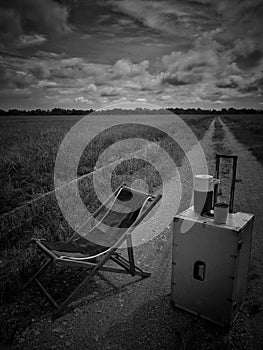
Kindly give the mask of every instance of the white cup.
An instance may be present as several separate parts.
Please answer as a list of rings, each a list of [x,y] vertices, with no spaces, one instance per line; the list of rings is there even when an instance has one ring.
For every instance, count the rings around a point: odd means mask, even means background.
[[[214,222],[217,224],[225,224],[227,221],[228,216],[229,208],[228,204],[224,203],[216,203],[214,207]]]

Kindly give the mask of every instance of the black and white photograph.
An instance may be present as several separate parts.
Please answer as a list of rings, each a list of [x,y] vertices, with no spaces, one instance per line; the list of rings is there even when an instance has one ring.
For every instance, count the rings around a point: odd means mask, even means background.
[[[263,350],[263,39],[263,2],[258,0],[10,0],[0,2],[0,345],[1,349],[79,350],[207,350]]]

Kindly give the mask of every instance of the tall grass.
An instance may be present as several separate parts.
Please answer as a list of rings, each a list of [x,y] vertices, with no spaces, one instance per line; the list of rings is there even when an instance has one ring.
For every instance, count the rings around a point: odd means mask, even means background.
[[[0,162],[0,176],[1,180],[0,193],[0,209],[1,213],[9,211],[19,206],[23,203],[41,194],[53,189],[53,170],[58,148],[65,135],[73,124],[73,120],[62,120],[61,122],[54,120],[41,121],[36,118],[33,120],[25,120],[21,117],[17,119],[2,118],[0,120],[0,137],[1,143]]]
[[[59,146],[65,135],[74,123],[79,120],[79,117],[45,117],[40,118],[34,117],[18,117],[7,119],[0,119],[0,136],[1,144],[0,167],[1,185],[0,202],[1,206],[0,237],[0,305],[0,312],[4,316],[0,322],[0,334],[6,343],[12,341],[15,332],[33,317],[32,309],[36,308],[40,312],[35,296],[30,295],[30,290],[23,294],[19,292],[20,288],[40,266],[42,259],[34,247],[27,242],[33,237],[43,237],[49,240],[64,240],[71,236],[73,231],[64,218],[58,206],[53,188],[53,173],[56,156]],[[134,143],[130,149],[128,144],[122,143],[121,147],[116,147],[97,162],[99,156],[103,150],[114,144],[116,140],[132,137],[143,137],[156,143],[166,150],[170,155],[175,163],[179,166],[183,156],[182,150],[165,134],[157,130],[146,128],[139,129],[132,124],[124,129],[113,128],[94,138],[83,153],[79,164],[77,181],[80,195],[88,210],[92,213],[100,204],[93,186],[93,172],[95,164],[102,174],[101,186],[103,186],[103,176],[114,166],[111,183],[113,189],[117,188],[123,182],[130,184],[136,179],[141,178],[149,185],[149,192],[153,192],[155,187],[162,185],[162,179],[154,167],[155,162],[164,167],[168,165],[163,163],[153,147],[147,147],[147,142],[140,144]],[[201,138],[211,121],[209,117],[186,116],[185,120],[191,126],[197,137]],[[73,284],[78,275],[63,271],[59,273],[61,285]],[[146,152],[153,165],[129,155]],[[117,166],[109,164],[123,157],[123,161]],[[48,287],[55,284],[52,278],[45,280]],[[61,174],[61,183],[63,184],[65,174]],[[174,130],[176,132],[183,134],[183,130]],[[74,205],[71,212],[74,216]],[[169,169],[165,169],[169,177]],[[18,300],[23,305],[18,306]]]
[[[221,117],[226,124],[228,125],[235,136],[241,143],[245,144],[252,153],[258,160],[263,165],[263,114],[260,115],[226,115]]]
[[[41,261],[35,249],[26,243],[33,237],[44,237],[48,240],[63,240],[69,237],[73,232],[65,220],[57,204],[54,192],[44,195],[48,191],[53,191],[53,171],[58,148],[64,136],[77,119],[69,118],[59,120],[55,118],[43,120],[31,119],[25,121],[21,118],[18,122],[6,121],[1,120],[1,150],[0,169],[2,181],[1,188],[1,208],[4,213],[1,217],[0,256],[0,301],[2,302],[13,296],[18,289],[39,266]],[[78,171],[80,177],[77,181],[82,199],[90,212],[94,211],[100,204],[93,187],[92,171],[101,152],[111,145],[117,140],[137,137],[145,138],[157,143],[169,153],[175,163],[179,166],[184,154],[180,148],[164,133],[157,129],[129,124],[124,127],[114,127],[95,137],[85,150],[80,160]],[[116,188],[123,182],[130,184],[138,177],[145,180],[151,191],[162,184],[160,176],[152,165],[136,158],[125,160],[114,169],[112,180],[112,189]],[[211,117],[187,116],[186,120],[200,139],[211,121]],[[118,158],[125,156],[129,153],[140,152],[141,145],[134,143],[132,149],[118,148],[111,155],[111,159],[103,159],[101,165],[108,164]],[[149,150],[148,158],[153,162],[161,162],[154,149]],[[63,184],[63,173],[61,178]]]

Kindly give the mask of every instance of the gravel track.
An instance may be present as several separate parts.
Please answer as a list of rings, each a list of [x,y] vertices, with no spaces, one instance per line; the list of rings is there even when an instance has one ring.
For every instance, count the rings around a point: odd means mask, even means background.
[[[37,318],[23,333],[18,335],[13,348],[18,349],[156,349],[263,349],[263,312],[254,305],[262,305],[263,296],[262,281],[263,248],[261,230],[263,223],[263,217],[261,213],[263,168],[243,145],[238,143],[228,128],[220,119],[213,120],[201,143],[206,155],[210,173],[214,174],[214,159],[217,152],[233,153],[238,155],[238,179],[243,180],[236,185],[235,209],[254,213],[256,218],[255,222],[252,255],[249,276],[249,286],[246,305],[231,329],[226,330],[171,306],[170,301],[171,258],[172,236],[170,227],[151,241],[135,249],[135,255],[139,265],[151,271],[153,276],[145,280],[105,273],[111,284],[98,277],[93,280],[95,292],[88,297],[84,291],[68,310],[65,315],[55,321],[51,320],[50,315],[43,318]],[[186,159],[180,169],[185,188],[190,187],[191,179]],[[189,192],[182,200],[181,209],[186,208],[189,204]],[[221,138],[215,139],[215,131],[218,127],[221,131]],[[203,165],[199,164],[201,173]],[[117,288],[111,286],[116,284]]]

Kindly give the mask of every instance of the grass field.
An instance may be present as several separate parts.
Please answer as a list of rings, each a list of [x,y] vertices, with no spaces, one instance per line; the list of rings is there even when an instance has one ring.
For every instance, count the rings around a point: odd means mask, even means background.
[[[40,265],[41,259],[35,248],[27,243],[33,237],[44,237],[48,240],[61,240],[69,237],[73,232],[63,217],[57,203],[53,189],[53,174],[56,156],[60,144],[69,129],[81,118],[77,116],[15,117],[0,118],[1,157],[0,161],[1,185],[1,224],[0,247],[0,301],[5,311],[10,308],[7,303],[15,303],[17,293],[23,284]],[[113,190],[122,183],[130,184],[138,178],[143,178],[148,185],[150,191],[162,184],[162,180],[152,164],[161,161],[153,147],[147,148],[147,143],[122,143],[121,145],[115,142],[129,138],[144,138],[156,143],[167,151],[175,163],[179,166],[184,154],[180,148],[166,133],[159,130],[158,125],[167,130],[181,139],[186,145],[188,141],[184,139],[184,132],[173,123],[170,114],[169,122],[155,115],[151,123],[157,128],[130,124],[113,127],[95,137],[88,145],[81,157],[78,169],[78,184],[81,196],[88,208],[92,213],[100,204],[93,187],[93,177],[92,173],[95,165],[100,168],[119,158],[124,157],[128,158],[116,167],[111,181]],[[211,116],[187,116],[183,118],[195,133],[197,137],[201,138],[211,122]],[[18,327],[21,320],[18,316],[11,319],[5,319],[2,329],[2,335],[6,332],[5,341],[9,342]],[[140,152],[146,145],[147,159],[151,159],[152,165],[146,162],[126,155]],[[111,151],[96,164],[99,155],[110,146]],[[144,117],[138,115],[138,122],[143,123]],[[114,116],[117,122],[121,116]],[[63,174],[60,182],[63,184]],[[169,176],[169,168],[166,175]]]
[[[64,239],[73,233],[65,221],[57,204],[53,190],[53,168],[58,147],[64,136],[80,117],[48,117],[43,119],[14,117],[7,120],[0,119],[1,129],[1,171],[3,176],[2,189],[3,199],[9,195],[10,201],[1,217],[0,258],[0,291],[1,303],[0,310],[2,318],[0,322],[0,343],[11,343],[17,331],[21,331],[35,316],[46,315],[47,311],[40,304],[43,300],[41,296],[34,293],[34,288],[28,289],[22,294],[19,289],[22,285],[41,263],[41,258],[34,248],[26,243],[32,236],[50,239]],[[78,170],[78,184],[82,198],[91,211],[95,210],[100,203],[97,198],[92,185],[93,171],[97,155],[116,141],[120,139],[120,129],[113,129],[93,140],[83,154]],[[230,115],[221,117],[234,133],[237,139],[248,147],[262,163],[262,151],[263,145],[262,134],[263,124],[261,116],[251,116]],[[148,183],[151,190],[161,185],[160,177],[153,167],[145,162],[137,159],[128,159],[116,167],[112,181],[112,187],[116,188],[122,182],[129,184],[137,178],[142,178]],[[159,131],[150,133],[146,129],[138,131],[131,124],[128,129],[122,130],[123,137],[146,136],[168,150],[178,166],[184,153],[165,135]],[[45,285],[52,286],[55,296],[59,300],[63,299],[64,292],[81,280],[81,271],[72,271],[60,268],[56,284],[52,273],[45,278]],[[200,139],[214,117],[203,116],[184,116],[186,121]],[[128,142],[123,149],[117,146],[95,165],[99,167],[128,153],[140,152],[140,148],[144,144],[135,144],[130,150]],[[223,141],[220,123],[216,122],[216,129],[212,141]],[[176,126],[168,123],[166,127],[181,135],[183,140],[183,130],[177,130]],[[160,158],[155,160],[155,150],[150,150],[153,161],[161,162]],[[195,342],[194,336],[199,337],[199,333],[190,335],[189,342]],[[15,169],[5,178],[5,174],[12,165]],[[157,127],[161,119],[156,117],[155,123]],[[218,348],[222,348],[222,343],[218,342]],[[41,156],[46,149],[46,157]],[[46,183],[46,187],[42,188],[42,184]],[[35,191],[29,192],[33,186]],[[20,205],[21,209],[15,209]],[[43,195],[50,190],[49,194]],[[19,156],[15,158],[18,151]],[[20,192],[20,196],[15,195]]]
[[[221,117],[222,119],[226,123],[237,139],[239,141],[247,146],[248,148],[261,164],[263,164],[263,115],[226,115]]]
[[[41,262],[41,258],[34,248],[27,243],[31,237],[44,237],[51,240],[58,240],[68,238],[73,232],[63,217],[58,206],[53,189],[53,172],[58,149],[63,139],[72,126],[81,118],[77,116],[50,117],[13,117],[6,119],[0,118],[1,156],[1,225],[0,248],[0,289],[1,311],[5,318],[1,326],[2,337],[4,342],[11,342],[14,334],[26,323],[25,313],[31,314],[35,308],[37,313],[41,313],[38,302],[29,290],[23,295],[22,304],[19,295],[19,288],[39,266]],[[122,143],[121,145],[115,142],[129,138],[140,137],[155,142],[168,152],[179,167],[183,156],[182,150],[164,133],[158,129],[160,125],[174,135],[179,135],[181,141],[187,143],[183,138],[183,130],[178,130],[175,124],[156,116],[152,123],[156,129],[145,127],[138,128],[133,124],[126,124],[124,129],[119,126],[111,128],[93,139],[83,153],[78,168],[78,184],[81,196],[90,211],[94,211],[100,204],[93,187],[93,177],[92,173],[95,165],[99,168],[126,156],[140,151],[148,143]],[[261,116],[251,116],[230,115],[221,117],[234,133],[238,140],[247,145],[262,163],[262,136],[263,122]],[[122,181],[131,184],[136,178],[143,178],[147,183],[151,191],[162,184],[162,180],[151,164],[128,156],[124,161],[115,168],[112,179],[112,187],[116,188]],[[214,117],[204,116],[184,116],[183,118],[200,139]],[[61,270],[58,281],[68,288],[68,281],[74,284],[79,277],[69,271]],[[153,149],[148,149],[147,157],[154,164],[161,161]],[[98,156],[106,149],[111,150],[103,155],[97,163]],[[47,285],[52,284],[52,273],[46,281]],[[138,115],[138,121],[143,124],[143,117]],[[114,120],[119,121],[120,116],[114,116]],[[58,297],[64,296],[62,288]],[[63,174],[61,174],[61,183],[64,183]],[[19,308],[16,299],[20,299]]]
[[[0,118],[0,138],[1,142],[0,165],[1,188],[0,191],[0,214],[7,212],[18,207],[29,200],[33,199],[46,192],[53,190],[53,173],[57,151],[64,137],[69,130],[80,118],[79,116],[22,116],[24,117],[16,116],[12,117],[4,117]],[[128,124],[128,126],[122,127],[113,127],[92,139],[81,158],[78,170],[78,175],[83,175],[89,173],[93,170],[98,157],[102,151],[118,140],[128,137],[145,137],[151,141],[163,141],[167,137],[159,130],[149,130],[148,126],[140,127]],[[133,143],[133,148],[129,149],[115,150],[116,157],[120,158],[122,154],[132,153],[138,149],[141,145],[137,146]],[[165,116],[153,116],[152,122],[158,129],[158,125],[166,125]],[[185,119],[194,129],[197,134],[201,132],[195,123],[196,123],[195,117],[187,116]],[[149,116],[137,117],[138,122],[142,123],[149,118]],[[166,126],[169,130],[176,129],[176,125],[167,124]],[[114,116],[116,123],[120,121],[121,116]],[[92,129],[87,132],[93,133]]]
[[[18,310],[16,304],[20,288],[24,283],[41,264],[41,258],[33,246],[29,245],[28,241],[33,237],[44,237],[48,240],[63,240],[72,235],[73,231],[66,222],[58,206],[54,192],[53,174],[56,157],[60,144],[70,128],[80,120],[80,116],[49,116],[19,117],[0,118],[1,153],[0,157],[1,195],[0,273],[0,296],[1,312],[6,316],[0,329],[5,342],[11,341],[14,333],[22,326],[27,308],[38,307],[36,303],[25,301],[23,310]],[[147,140],[158,144],[161,148],[167,151],[177,166],[179,166],[184,154],[178,145],[164,132],[159,129],[160,126],[186,145],[189,141],[184,138],[184,133],[173,120],[171,113],[168,118],[156,115],[152,117],[151,122],[152,127],[145,125],[138,127],[137,123],[146,124],[149,116],[137,116],[136,123],[129,124],[114,126],[93,138],[81,156],[78,168],[78,183],[80,194],[89,211],[93,212],[100,204],[93,187],[93,175],[94,165],[99,168],[124,157],[124,161],[115,168],[111,181],[113,190],[122,183],[130,184],[138,178],[143,178],[148,185],[151,192],[156,187],[162,185],[162,180],[152,164],[161,163],[160,154],[156,153],[156,148],[147,146]],[[192,128],[198,139],[202,137],[211,122],[212,118],[208,116],[185,116],[184,120]],[[151,164],[130,155],[147,152],[147,157]],[[65,271],[59,275],[62,280],[70,278],[73,282],[77,277]],[[135,137],[146,140],[139,142],[115,142]],[[114,122],[121,122],[121,116],[111,116]],[[64,174],[60,174],[61,184],[64,184]],[[87,132],[94,133],[92,129],[83,131],[83,136]],[[108,149],[103,156],[97,161],[102,152]],[[97,119],[96,124],[104,121]],[[123,117],[127,124],[127,116]],[[166,174],[169,178],[169,168]],[[13,316],[8,312],[12,310]],[[52,274],[50,282],[52,285]]]

